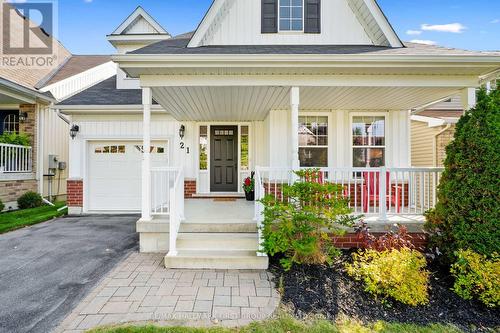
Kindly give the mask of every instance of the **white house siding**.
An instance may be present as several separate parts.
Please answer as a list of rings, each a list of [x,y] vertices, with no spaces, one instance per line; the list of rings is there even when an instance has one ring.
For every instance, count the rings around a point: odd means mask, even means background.
[[[352,167],[351,126],[351,117],[354,115],[368,115],[372,114],[383,115],[386,117],[386,165],[392,167],[409,167],[409,139],[410,135],[408,111],[365,112],[341,110],[324,111],[306,110],[301,110],[300,115],[323,115],[329,117],[329,166],[339,168]],[[264,128],[269,131],[269,166],[274,167],[291,167],[291,150],[289,138],[290,136],[290,110],[272,110],[268,116],[269,126]]]
[[[229,11],[221,14],[222,21],[216,23],[213,34],[208,34],[206,40],[202,41],[202,45],[259,45],[282,44],[303,44],[307,45],[316,44],[326,44],[349,45],[358,44],[365,45],[369,45],[373,44],[371,40],[345,0],[333,0],[323,1],[321,5],[322,17],[321,23],[322,25],[320,34],[310,34],[287,32],[275,34],[261,34],[261,0],[238,0],[233,1]]]
[[[39,148],[43,159],[43,169],[38,171],[41,174],[48,174],[48,159],[49,155],[57,155],[60,161],[69,164],[69,125],[57,116],[55,111],[43,106],[39,105],[38,106],[42,139],[43,146]],[[66,196],[66,182],[68,175],[68,167],[65,171],[56,171],[56,177],[53,178],[51,195]],[[44,197],[48,195],[49,185],[48,180],[45,176],[43,183],[43,191]]]

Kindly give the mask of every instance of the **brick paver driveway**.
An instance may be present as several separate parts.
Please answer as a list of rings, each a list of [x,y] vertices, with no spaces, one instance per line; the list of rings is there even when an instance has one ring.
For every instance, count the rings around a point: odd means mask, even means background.
[[[136,216],[89,216],[64,218],[5,234],[0,236],[0,332],[16,333],[21,332],[50,332],[68,315],[115,265],[131,252],[136,250],[138,239],[135,229]]]

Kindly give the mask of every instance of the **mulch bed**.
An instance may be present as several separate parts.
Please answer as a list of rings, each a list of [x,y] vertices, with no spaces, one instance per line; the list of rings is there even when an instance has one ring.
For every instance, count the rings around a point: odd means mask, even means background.
[[[280,287],[280,276],[283,289],[282,302],[292,308],[296,316],[300,318],[313,314],[320,314],[334,321],[341,314],[367,323],[381,320],[389,322],[411,323],[422,325],[434,323],[452,324],[467,332],[486,332],[500,330],[500,309],[490,309],[478,302],[463,300],[450,290],[453,282],[450,277],[430,267],[432,274],[430,282],[429,298],[430,302],[427,306],[412,307],[396,302],[383,304],[365,291],[362,284],[351,279],[344,270],[344,263],[351,260],[350,253],[346,251],[335,263],[333,267],[296,265],[289,271],[285,272],[280,265],[278,258],[270,258],[270,271],[274,274],[276,286]]]

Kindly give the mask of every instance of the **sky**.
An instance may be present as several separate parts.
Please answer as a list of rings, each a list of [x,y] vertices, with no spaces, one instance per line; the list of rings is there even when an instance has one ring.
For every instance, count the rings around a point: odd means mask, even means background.
[[[400,37],[404,41],[417,41],[450,47],[474,50],[500,50],[500,1],[496,0],[378,0],[379,4]],[[195,30],[213,0],[58,0],[58,37],[73,54],[111,54],[115,51],[106,39],[106,35],[111,33],[139,4],[147,11],[168,31],[173,35]]]

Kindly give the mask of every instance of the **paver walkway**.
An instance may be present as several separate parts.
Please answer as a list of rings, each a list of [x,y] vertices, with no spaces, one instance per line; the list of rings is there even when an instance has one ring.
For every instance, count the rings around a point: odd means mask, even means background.
[[[272,284],[270,272],[262,271],[215,270],[186,270],[166,269],[163,265],[163,255],[133,253],[113,270],[102,282],[63,322],[56,332],[79,332],[98,326],[126,323],[143,324],[153,322],[159,325],[174,325],[205,326],[214,325],[235,326],[244,325],[255,320],[264,320],[273,314],[279,303],[279,295]]]

